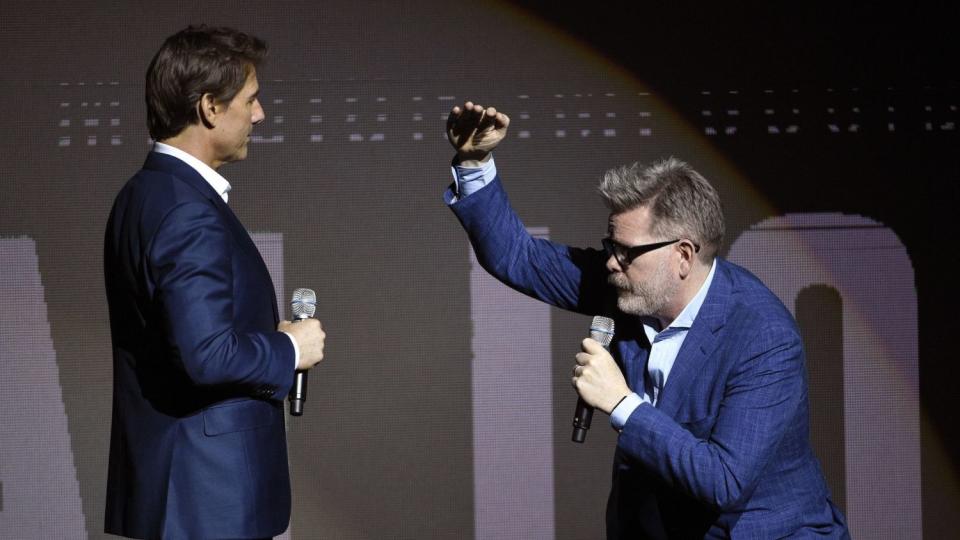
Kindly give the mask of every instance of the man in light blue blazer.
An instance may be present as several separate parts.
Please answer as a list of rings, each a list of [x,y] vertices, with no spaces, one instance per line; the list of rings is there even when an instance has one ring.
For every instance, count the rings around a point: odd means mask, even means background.
[[[611,415],[611,424],[619,433],[607,510],[607,538],[849,538],[843,515],[834,505],[809,442],[807,389],[802,342],[794,320],[779,300],[751,273],[717,256],[725,231],[719,198],[713,186],[687,164],[671,158],[646,167],[638,164],[608,170],[599,189],[611,212],[602,250],[574,248],[530,236],[510,206],[490,153],[506,134],[510,119],[498,111],[469,102],[450,111],[448,137],[458,152],[454,164],[455,181],[445,198],[467,232],[481,265],[496,278],[520,292],[558,307],[589,315],[602,314],[616,319],[616,333],[609,353],[594,340],[585,339],[572,369],[572,383],[584,402]]]
[[[106,228],[104,266],[113,347],[114,391],[105,523],[106,533],[149,539],[269,538],[285,531],[290,519],[290,492],[282,402],[294,380],[295,369],[309,369],[323,358],[324,333],[316,319],[295,324],[280,321],[272,280],[255,245],[227,204],[230,183],[216,171],[222,164],[246,158],[251,129],[266,116],[258,100],[256,65],[266,52],[263,41],[227,28],[190,27],[167,39],[147,71],[146,96],[150,134],[157,142],[140,171],[129,180],[117,196]]]

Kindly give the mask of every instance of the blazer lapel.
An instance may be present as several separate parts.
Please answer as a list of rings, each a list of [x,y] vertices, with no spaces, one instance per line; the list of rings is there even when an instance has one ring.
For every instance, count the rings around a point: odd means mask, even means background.
[[[637,317],[630,315],[621,314],[615,317],[616,327],[614,343],[619,352],[620,366],[629,387],[639,394],[643,395],[645,376],[650,347],[648,340]]]
[[[670,373],[661,398],[656,407],[671,417],[675,417],[683,404],[689,400],[689,394],[695,386],[691,383],[701,373],[702,368],[719,344],[719,333],[726,320],[727,306],[731,297],[732,284],[726,269],[719,258],[714,278],[703,304],[681,347]]]
[[[143,167],[145,169],[156,170],[169,173],[196,189],[216,207],[225,218],[230,229],[240,245],[253,257],[258,261],[265,275],[270,278],[269,273],[260,253],[246,229],[223,199],[197,171],[181,160],[174,157],[156,152],[150,152]],[[271,280],[269,290],[272,300],[271,304],[276,322],[280,320],[275,292]]]

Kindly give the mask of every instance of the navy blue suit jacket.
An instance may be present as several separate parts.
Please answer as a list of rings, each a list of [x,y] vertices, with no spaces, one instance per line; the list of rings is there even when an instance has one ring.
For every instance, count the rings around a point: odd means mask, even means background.
[[[683,343],[657,405],[642,404],[631,415],[619,436],[607,513],[607,529],[609,538],[723,538],[846,537],[844,517],[834,506],[809,443],[807,389],[802,342],[794,320],[779,300],[751,273],[719,258],[714,279],[699,313]],[[514,289],[558,307],[589,315],[604,314],[615,318],[617,331],[610,349],[631,388],[641,393],[650,345],[638,319],[616,310],[616,291],[608,285],[604,251],[573,248],[528,236],[498,180],[451,206],[468,233],[481,264],[491,274]]]
[[[175,157],[151,152],[142,168],[118,193],[106,230],[104,268],[112,334],[114,379],[113,410],[105,525],[106,532],[139,538],[239,538],[277,536],[287,528],[290,511],[290,492],[284,424],[283,399],[293,382],[295,354],[289,337],[275,330],[279,321],[273,285],[263,260],[245,229],[222,199],[196,171]]]

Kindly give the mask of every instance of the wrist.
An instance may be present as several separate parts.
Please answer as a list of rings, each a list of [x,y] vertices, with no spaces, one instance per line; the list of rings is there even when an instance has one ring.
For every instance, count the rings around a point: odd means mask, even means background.
[[[470,151],[466,152],[458,152],[454,164],[458,166],[470,168],[479,168],[483,166],[483,164],[489,161],[491,157],[491,153],[487,151]]]
[[[617,395],[621,396],[611,405],[607,411],[604,411],[610,416],[616,408],[632,393],[629,389],[626,390]]]

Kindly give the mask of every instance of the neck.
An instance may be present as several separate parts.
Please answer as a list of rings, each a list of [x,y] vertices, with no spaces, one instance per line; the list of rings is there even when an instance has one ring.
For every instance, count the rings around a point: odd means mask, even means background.
[[[216,159],[211,146],[201,132],[197,130],[197,126],[189,126],[173,137],[159,141],[163,143],[177,148],[195,157],[216,171],[224,162]]]
[[[668,303],[665,307],[664,313],[654,316],[661,323],[661,329],[665,328],[677,318],[683,310],[697,294],[705,282],[712,266],[712,262],[704,264],[697,261],[692,266],[690,271],[686,276],[682,278],[677,289]]]

